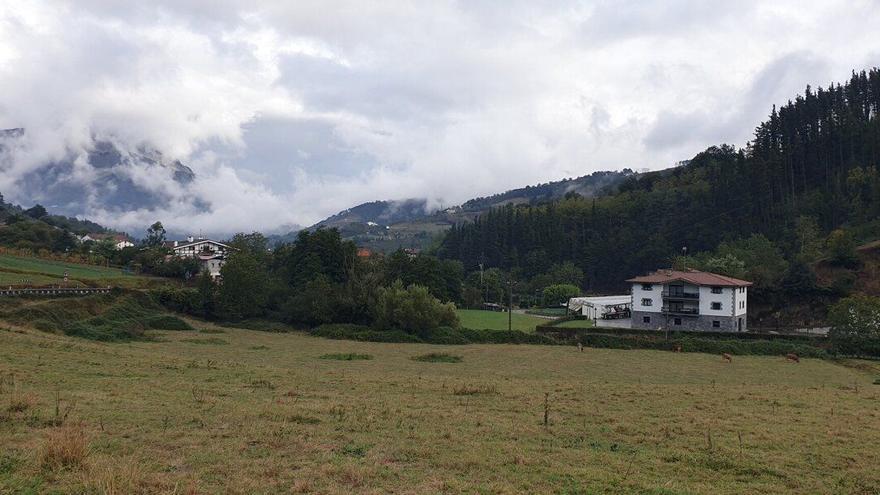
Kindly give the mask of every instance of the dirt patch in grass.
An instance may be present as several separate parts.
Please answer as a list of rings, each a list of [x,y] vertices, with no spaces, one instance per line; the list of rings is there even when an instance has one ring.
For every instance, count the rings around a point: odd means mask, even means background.
[[[415,356],[410,359],[421,362],[423,362],[457,363],[462,362],[463,358],[461,356],[445,353],[430,353],[426,354]]]

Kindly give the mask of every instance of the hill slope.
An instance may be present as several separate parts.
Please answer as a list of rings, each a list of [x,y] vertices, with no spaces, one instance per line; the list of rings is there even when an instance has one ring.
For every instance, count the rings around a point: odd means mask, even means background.
[[[507,205],[533,205],[574,195],[590,198],[602,195],[627,178],[636,175],[632,170],[625,169],[621,171],[600,171],[585,176],[523,187],[486,197],[472,199],[460,205],[439,210],[431,209],[426,199],[389,200],[364,203],[343,211],[311,226],[310,230],[318,228],[337,228],[346,239],[353,240],[360,246],[387,253],[400,248],[426,248],[440,235],[458,223],[470,221],[492,208]],[[281,236],[270,236],[272,243],[289,242],[294,238],[294,233]]]

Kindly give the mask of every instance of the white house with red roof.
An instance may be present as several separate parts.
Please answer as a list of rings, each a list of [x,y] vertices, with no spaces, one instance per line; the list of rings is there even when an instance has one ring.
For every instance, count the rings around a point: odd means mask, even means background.
[[[632,327],[644,329],[697,330],[742,332],[747,330],[747,301],[750,282],[722,275],[694,270],[659,270],[650,274],[626,280],[632,284]]]
[[[198,238],[190,236],[184,241],[172,241],[166,242],[166,246],[172,250],[175,256],[182,257],[193,257],[199,259],[204,270],[208,271],[212,278],[217,279],[221,275],[220,271],[226,260],[228,253],[235,249],[224,243],[205,238],[199,237]]]

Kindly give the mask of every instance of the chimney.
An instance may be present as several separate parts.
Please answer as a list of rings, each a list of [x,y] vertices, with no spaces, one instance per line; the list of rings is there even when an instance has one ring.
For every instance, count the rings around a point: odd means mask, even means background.
[[[178,242],[180,241],[174,241],[173,244],[174,247],[177,247],[178,246]]]
[[[187,242],[192,242],[194,241],[194,237],[192,236],[188,236],[187,238]]]

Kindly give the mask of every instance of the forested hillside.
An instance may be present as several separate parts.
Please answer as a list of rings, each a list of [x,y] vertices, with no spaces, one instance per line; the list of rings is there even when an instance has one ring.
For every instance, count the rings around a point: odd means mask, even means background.
[[[588,199],[571,196],[545,205],[496,208],[470,223],[457,224],[444,238],[439,255],[462,261],[469,271],[480,265],[515,270],[524,279],[543,272],[552,265],[572,261],[585,273],[584,287],[598,291],[621,289],[625,278],[673,263],[686,247],[693,263],[708,262],[723,271],[743,272],[753,276],[763,267],[772,266],[772,273],[762,282],[765,289],[779,288],[794,281],[811,283],[810,267],[819,259],[831,257],[846,265],[855,241],[878,238],[880,206],[880,124],[877,113],[880,108],[880,70],[854,73],[849,82],[815,90],[807,86],[805,93],[770,113],[769,118],[757,126],[754,139],[741,150],[728,145],[713,146],[675,169],[631,176],[618,185],[614,194]]]

